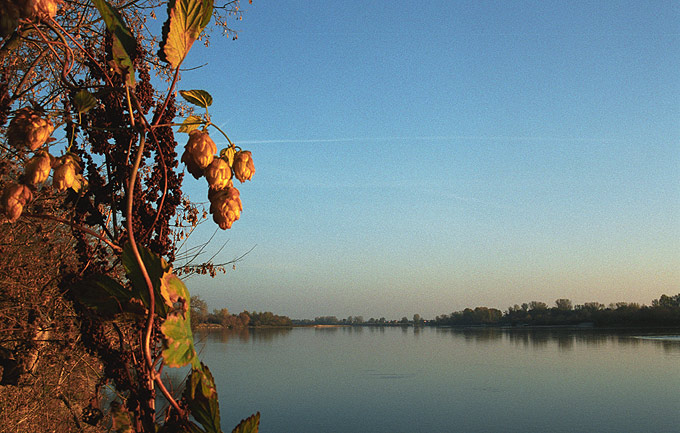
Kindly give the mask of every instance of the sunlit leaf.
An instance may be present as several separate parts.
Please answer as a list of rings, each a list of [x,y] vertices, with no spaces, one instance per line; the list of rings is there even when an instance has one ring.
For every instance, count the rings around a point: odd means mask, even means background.
[[[214,379],[208,368],[205,364],[201,363],[193,367],[190,375],[187,380],[184,396],[186,400],[192,416],[202,426],[206,433],[221,433],[219,407]]]
[[[161,331],[164,337],[162,355],[166,364],[171,367],[180,367],[190,363],[198,366],[197,355],[194,347],[190,319],[190,295],[184,283],[176,276],[170,272],[166,272],[161,279],[161,292],[162,298],[169,310],[167,317],[161,326]]]
[[[163,299],[160,291],[161,279],[166,271],[169,270],[168,264],[160,257],[145,247],[138,244],[138,250],[153,286],[155,302],[155,312],[161,317],[166,317],[168,309]],[[128,278],[132,284],[133,291],[133,295],[141,299],[145,306],[149,307],[150,301],[147,284],[140,267],[133,252],[131,244],[129,242],[124,245],[122,257],[122,261]]]
[[[260,418],[260,414],[258,411],[257,413],[247,418],[242,420],[237,427],[235,427],[232,433],[258,433]]]
[[[108,31],[112,34],[113,40],[112,52],[113,60],[110,64],[118,73],[126,78],[126,84],[132,87],[135,83],[133,60],[135,56],[136,48],[136,40],[132,33],[127,27],[123,19],[115,8],[114,8],[105,0],[91,0],[100,13],[107,27]]]
[[[160,59],[170,64],[171,68],[178,68],[186,56],[192,45],[209,22],[212,15],[213,5],[213,0],[171,0],[168,5],[168,18],[163,27],[162,39],[158,54]]]
[[[162,354],[165,364],[171,367],[181,367],[190,363],[196,363],[197,356],[193,342],[193,337],[188,316],[185,318],[178,314],[170,314],[166,319],[161,326],[161,331],[164,336],[164,341]]]
[[[83,89],[76,93],[74,99],[74,103],[76,108],[79,113],[84,113],[88,111],[96,105],[97,101],[95,97],[88,91]]]
[[[206,108],[211,105],[213,100],[211,95],[207,91],[201,90],[187,90],[189,91],[180,90],[179,92],[182,97],[188,102],[201,107]]]
[[[178,132],[190,133],[192,131],[198,128],[205,121],[199,116],[192,115],[187,117],[182,124],[178,130]]]

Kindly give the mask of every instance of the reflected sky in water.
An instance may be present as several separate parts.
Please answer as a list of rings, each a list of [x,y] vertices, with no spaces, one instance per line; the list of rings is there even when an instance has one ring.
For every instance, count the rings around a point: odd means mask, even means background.
[[[259,410],[262,414],[261,432],[514,432],[558,432],[593,431],[604,432],[677,431],[680,421],[680,341],[644,337],[664,335],[669,333],[604,332],[595,330],[378,328],[317,328],[199,332],[201,357],[210,366],[218,386],[224,430],[230,431],[241,419]]]

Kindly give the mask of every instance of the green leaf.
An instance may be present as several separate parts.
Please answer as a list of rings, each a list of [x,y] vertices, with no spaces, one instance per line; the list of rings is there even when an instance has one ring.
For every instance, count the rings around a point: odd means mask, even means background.
[[[171,367],[181,367],[190,363],[196,363],[197,355],[194,346],[192,333],[189,320],[185,319],[178,315],[169,315],[161,326],[161,331],[165,337],[164,341],[162,354],[165,364]]]
[[[163,300],[160,288],[162,279],[164,274],[170,267],[164,260],[147,248],[138,244],[138,250],[153,286],[155,302],[155,312],[161,317],[166,317],[168,309],[166,304]],[[131,244],[129,242],[124,245],[122,257],[122,261],[128,278],[132,284],[133,291],[133,295],[139,298],[147,308],[150,306],[150,299],[147,284],[140,267],[133,252]]]
[[[161,289],[162,299],[171,311],[161,326],[161,331],[164,336],[162,353],[165,364],[171,367],[181,367],[189,363],[198,366],[197,355],[194,347],[190,321],[190,296],[186,287],[180,279],[168,271],[161,280]]]
[[[79,113],[84,113],[88,111],[96,105],[97,101],[95,97],[88,91],[83,89],[78,92],[75,96],[74,101],[76,108]]]
[[[79,301],[104,316],[110,317],[123,312],[131,310],[128,305],[133,296],[132,292],[128,290],[117,281],[103,274],[96,274],[80,281],[73,287]]]
[[[219,406],[214,379],[208,368],[205,364],[201,363],[199,366],[194,366],[191,373],[188,378],[184,394],[186,400],[191,414],[196,421],[201,424],[206,433],[222,433],[220,426],[220,421]]]
[[[187,117],[182,124],[178,130],[178,132],[182,132],[189,133],[197,128],[204,123],[203,117],[192,115]]]
[[[211,95],[207,91],[201,90],[187,90],[189,91],[180,90],[179,92],[182,97],[188,102],[201,107],[206,108],[211,105],[213,100]]]
[[[242,420],[237,427],[235,427],[232,433],[258,433],[260,418],[260,414],[258,411],[257,413],[247,418]]]
[[[132,88],[135,83],[133,60],[135,56],[137,42],[131,31],[127,27],[121,15],[105,0],[91,0],[100,13],[109,31],[113,37],[112,55],[113,59],[111,65],[118,73],[126,78],[126,84]]]
[[[173,69],[179,67],[185,58],[192,45],[209,22],[212,15],[213,7],[213,0],[171,0],[168,5],[168,18],[163,27],[162,39],[158,54],[160,59],[170,64]]]

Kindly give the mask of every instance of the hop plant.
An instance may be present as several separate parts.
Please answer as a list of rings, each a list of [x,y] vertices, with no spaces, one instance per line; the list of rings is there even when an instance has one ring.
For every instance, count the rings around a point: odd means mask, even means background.
[[[48,178],[51,168],[52,156],[46,151],[40,151],[26,163],[24,170],[24,181],[31,185],[36,186],[44,182]]]
[[[33,110],[26,107],[17,111],[8,128],[7,134],[9,145],[18,149],[25,146],[31,150],[35,150],[44,144],[53,132],[54,127],[50,120],[42,117]]]
[[[235,154],[234,159],[233,166],[234,176],[242,183],[246,180],[250,180],[255,172],[254,161],[253,163],[252,155],[250,151],[240,151]]]
[[[209,188],[213,190],[221,190],[227,187],[232,176],[232,171],[229,166],[229,164],[224,158],[215,158],[205,170],[204,174],[209,185]]]
[[[76,184],[77,180],[76,174],[79,169],[79,165],[75,159],[71,154],[66,154],[56,160],[53,176],[53,186],[60,192],[72,187]]]
[[[186,164],[188,171],[197,179],[201,177],[205,168],[213,161],[217,149],[215,144],[206,131],[195,130],[190,133],[189,140],[185,147],[185,151],[182,157],[182,161]]]
[[[10,222],[15,222],[21,215],[26,204],[32,200],[32,192],[28,186],[21,184],[12,183],[6,186],[0,199],[0,208],[5,215],[6,215]]]
[[[31,18],[36,17],[45,19],[54,17],[57,11],[59,2],[54,0],[30,0],[26,2],[26,17]]]
[[[226,189],[217,191],[213,190],[209,192],[209,199],[211,203],[210,212],[213,216],[213,220],[224,230],[231,228],[233,222],[239,219],[242,208],[239,191],[234,187],[227,187]]]

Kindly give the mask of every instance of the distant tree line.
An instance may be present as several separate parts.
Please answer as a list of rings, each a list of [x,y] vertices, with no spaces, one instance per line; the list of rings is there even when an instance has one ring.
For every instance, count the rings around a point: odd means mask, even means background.
[[[620,302],[606,306],[598,302],[591,302],[575,305],[568,299],[563,298],[555,300],[555,306],[549,307],[546,303],[538,301],[513,305],[504,312],[494,308],[481,307],[469,308],[446,315],[438,316],[428,324],[435,326],[460,326],[483,325],[510,326],[558,326],[591,324],[595,326],[680,326],[680,294],[669,296],[664,294],[658,299],[653,300],[651,306],[641,305],[637,303]]]
[[[250,312],[246,310],[238,314],[231,314],[227,308],[217,309],[213,309],[213,313],[208,313],[207,303],[198,296],[191,296],[191,302],[192,326],[197,326],[202,324],[217,325],[227,328],[262,327],[289,327],[294,325],[290,317],[277,315],[270,312]]]

